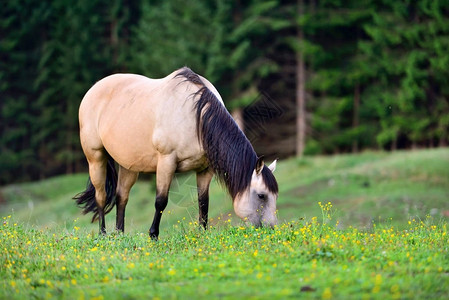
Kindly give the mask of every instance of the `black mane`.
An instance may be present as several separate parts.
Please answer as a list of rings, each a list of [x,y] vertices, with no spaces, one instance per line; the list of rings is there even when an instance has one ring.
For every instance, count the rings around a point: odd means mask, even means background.
[[[211,166],[220,182],[226,186],[232,198],[247,189],[250,185],[252,174],[255,169],[257,160],[257,156],[251,144],[244,134],[240,129],[224,106],[206,86],[199,76],[187,67],[183,67],[177,74],[176,77],[183,77],[188,81],[200,86],[200,88],[195,94],[197,99],[195,105],[197,124],[197,134],[204,149],[210,166]],[[278,193],[278,185],[271,171],[265,165],[261,173],[269,192]]]

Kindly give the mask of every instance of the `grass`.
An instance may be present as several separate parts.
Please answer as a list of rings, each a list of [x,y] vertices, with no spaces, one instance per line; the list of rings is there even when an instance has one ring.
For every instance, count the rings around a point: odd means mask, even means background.
[[[112,234],[105,237],[99,237],[77,226],[67,230],[46,230],[27,227],[17,223],[10,216],[4,217],[0,230],[0,238],[2,247],[1,262],[0,299],[175,299],[234,298],[271,299],[295,298],[306,297],[312,299],[445,299],[449,296],[449,271],[447,222],[436,222],[430,217],[423,221],[413,220],[407,223],[407,229],[401,230],[381,225],[365,231],[354,228],[340,229],[332,219],[330,203],[321,206],[323,219],[312,218],[310,222],[302,220],[288,222],[271,229],[225,225],[202,230],[195,224],[177,224],[167,231],[159,242],[154,242],[143,233],[118,235]]]
[[[90,224],[90,216],[82,216],[70,197],[82,190],[86,182],[86,174],[63,176],[39,182],[6,186],[0,189],[0,299],[87,299],[246,298],[263,299],[267,298],[356,299],[413,299],[445,299],[449,297],[449,244],[447,233],[449,214],[449,148],[389,153],[376,152],[326,157],[310,157],[281,161],[275,174],[281,187],[278,202],[280,224],[273,229],[247,227],[234,217],[231,201],[216,183],[211,185],[210,221],[211,227],[206,231],[199,229],[196,223],[198,213],[195,186],[195,176],[190,174],[176,177],[172,185],[169,204],[162,220],[160,242],[153,242],[146,236],[154,212],[154,186],[147,181],[139,181],[133,189],[127,209],[125,235],[114,234],[114,212],[107,216],[108,236],[98,237],[98,224]]]

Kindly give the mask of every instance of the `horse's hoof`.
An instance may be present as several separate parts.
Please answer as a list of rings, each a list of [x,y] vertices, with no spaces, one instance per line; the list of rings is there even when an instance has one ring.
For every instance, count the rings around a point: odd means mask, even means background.
[[[158,241],[158,234],[156,233],[152,233],[150,230],[149,234],[150,238],[154,241]]]

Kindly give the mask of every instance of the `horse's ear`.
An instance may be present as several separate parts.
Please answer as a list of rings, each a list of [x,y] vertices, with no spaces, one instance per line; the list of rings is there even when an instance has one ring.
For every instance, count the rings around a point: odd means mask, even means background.
[[[278,159],[276,159],[267,167],[271,170],[272,174],[274,172],[276,168],[277,162]]]
[[[257,159],[255,170],[257,175],[261,174],[262,171],[264,166],[264,159],[263,155],[261,156]]]

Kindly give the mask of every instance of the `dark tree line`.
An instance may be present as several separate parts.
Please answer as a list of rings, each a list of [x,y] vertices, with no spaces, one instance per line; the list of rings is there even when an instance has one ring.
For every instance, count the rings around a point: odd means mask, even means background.
[[[245,129],[259,153],[281,157],[295,155],[359,151],[369,148],[394,150],[404,148],[446,146],[449,140],[449,2],[440,0],[399,1],[365,0],[227,1],[223,0],[190,2],[177,0],[164,1],[94,0],[64,1],[9,0],[3,4],[0,14],[0,183],[37,179],[59,174],[86,170],[86,164],[79,145],[77,111],[81,98],[91,85],[103,77],[116,72],[136,72],[152,77],[162,77],[185,64],[211,80],[221,93],[227,106]]]

